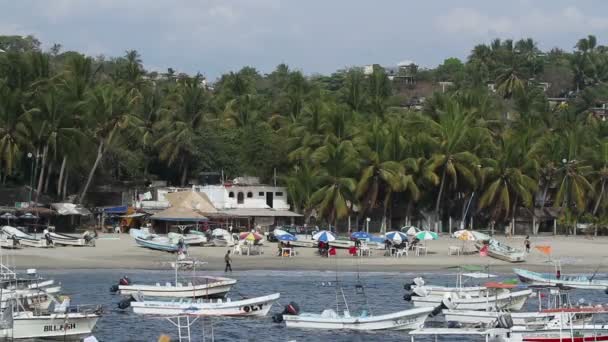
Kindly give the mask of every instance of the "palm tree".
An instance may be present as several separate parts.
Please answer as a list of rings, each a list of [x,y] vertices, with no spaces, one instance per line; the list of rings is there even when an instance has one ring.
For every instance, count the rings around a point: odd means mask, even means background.
[[[5,174],[10,175],[13,173],[16,164],[19,159],[24,148],[29,148],[29,131],[24,123],[23,117],[22,100],[22,93],[17,89],[12,91],[3,80],[0,80],[0,158],[1,166]]]
[[[537,187],[537,182],[533,177],[536,170],[536,164],[531,160],[527,158],[527,151],[517,136],[512,136],[507,132],[499,137],[499,148],[496,154],[497,158],[486,158],[483,162],[484,166],[482,170],[484,182],[484,189],[479,201],[479,208],[490,208],[492,213],[492,219],[496,221],[505,220],[510,217],[513,221],[519,204],[530,209],[533,205],[533,197]]]
[[[459,183],[464,183],[474,190],[477,185],[479,158],[473,153],[479,148],[479,143],[489,136],[489,132],[483,127],[477,125],[474,115],[463,111],[459,103],[451,100],[446,105],[445,112],[440,112],[436,120],[427,119],[419,117],[413,123],[412,130],[426,128],[430,138],[426,141],[433,144],[434,153],[429,158],[427,168],[439,176],[440,182],[435,204],[435,220],[439,219],[441,204],[445,189],[448,182],[454,190]]]
[[[596,198],[591,214],[595,217],[600,207],[605,201],[606,186],[608,185],[608,139],[603,139],[601,140],[597,139],[596,148],[592,149],[590,159],[596,166],[592,174],[593,179],[592,188],[594,189],[601,188]]]
[[[199,77],[182,79],[171,99],[166,115],[158,124],[156,128],[161,135],[156,141],[155,145],[159,150],[159,158],[171,165],[177,162],[181,171],[180,182],[182,186],[186,184],[192,156],[196,149],[195,140],[198,131],[203,125],[205,118],[205,111],[207,108],[207,101],[205,90],[201,87]]]
[[[312,162],[320,167],[319,174],[319,188],[312,195],[310,201],[317,211],[320,216],[328,220],[328,222],[333,222],[337,229],[338,220],[347,216],[349,212],[349,202],[352,203],[355,199],[356,182],[353,176],[358,165],[357,154],[352,142],[347,140],[341,141],[334,139],[330,139],[324,146],[320,147],[312,154],[311,158]]]
[[[313,194],[317,188],[319,180],[318,177],[318,170],[317,170],[307,163],[293,166],[294,167],[284,179],[286,184],[288,193],[294,207],[298,211],[303,211],[304,215],[304,222],[307,222],[313,208],[312,206],[311,199]]]
[[[117,136],[124,130],[130,127],[136,127],[140,125],[141,121],[138,117],[133,114],[133,108],[137,100],[131,94],[123,88],[111,83],[98,86],[90,92],[86,101],[87,117],[91,136],[97,145],[97,151],[95,160],[90,170],[85,184],[78,199],[78,203],[82,203],[90,186],[96,171],[106,152],[118,138]]]

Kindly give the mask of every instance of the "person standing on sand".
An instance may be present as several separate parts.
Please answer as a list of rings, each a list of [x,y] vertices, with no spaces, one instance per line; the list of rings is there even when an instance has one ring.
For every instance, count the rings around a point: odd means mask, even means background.
[[[530,249],[531,245],[529,234],[528,236],[526,236],[524,243],[526,251],[526,253],[530,253]]]
[[[228,272],[229,269],[231,273],[232,271],[231,262],[230,251],[229,249],[225,255],[225,272]]]

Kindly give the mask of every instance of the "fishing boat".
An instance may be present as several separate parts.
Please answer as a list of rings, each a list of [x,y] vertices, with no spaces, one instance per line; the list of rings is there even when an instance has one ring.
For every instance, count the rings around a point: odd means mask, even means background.
[[[273,305],[280,297],[279,292],[269,295],[233,301],[226,299],[200,299],[196,300],[188,299],[183,299],[172,301],[149,300],[136,295],[132,297],[136,300],[130,303],[135,314],[171,316],[187,315],[198,316],[249,316],[262,317],[267,315]]]
[[[169,234],[168,232],[168,237],[172,242],[178,241],[182,238],[185,244],[190,246],[194,245],[201,246],[205,243],[207,243],[207,239],[204,235],[200,234],[192,234],[190,233],[186,234],[182,234],[170,232]]]
[[[428,295],[440,296],[441,297],[456,292],[472,297],[476,297],[485,296],[488,289],[484,286],[478,285],[467,285],[469,281],[474,280],[493,278],[497,276],[486,272],[482,272],[484,268],[476,266],[465,265],[458,267],[458,272],[456,278],[456,283],[454,287],[426,284],[425,280],[421,277],[414,278],[412,282],[404,285],[404,289],[410,291],[420,288]]]
[[[512,312],[508,313],[514,325],[537,326],[544,326],[556,318],[558,313],[553,309],[576,308],[571,303],[569,291],[557,288],[537,288],[538,307],[537,311],[523,312]],[[454,310],[444,309],[442,312],[446,322],[453,322],[468,326],[472,325],[477,326],[493,327],[500,317],[507,313],[503,311],[485,311],[463,310]],[[585,314],[577,314],[570,317],[576,322],[587,322],[591,315]],[[547,299],[543,308],[543,297]],[[588,307],[582,307],[583,310]]]
[[[73,340],[80,340],[90,335],[95,327],[98,320],[101,316],[101,312],[100,307],[90,311],[84,311],[72,307],[70,312],[41,314],[30,311],[22,311],[13,313],[12,322],[12,327],[0,329],[0,337],[4,338],[21,339],[50,339]]]
[[[17,239],[8,239],[4,236],[0,236],[0,248],[7,249],[21,249],[22,247]]]
[[[212,230],[212,242],[214,246],[223,247],[230,247],[235,245],[235,242],[231,234],[227,231],[223,229],[219,228]]]
[[[89,241],[83,237],[81,238],[59,233],[53,232],[48,232],[49,235],[54,244],[58,245],[69,246],[94,246],[94,239],[90,239]]]
[[[379,315],[370,315],[366,312],[362,312],[358,315],[351,315],[347,309],[341,314],[336,313],[333,309],[326,309],[321,314],[313,313],[283,314],[282,318],[285,322],[286,326],[290,328],[302,328],[332,330],[357,330],[362,331],[385,330],[405,330],[421,328],[429,315],[434,309],[430,307],[423,307],[404,310],[396,312]]]
[[[138,229],[131,229],[130,234],[138,245],[146,248],[174,253],[178,251],[179,246],[167,237],[161,237],[154,234],[149,234],[142,231]]]
[[[354,247],[355,245],[354,241],[348,240],[342,240],[336,239],[338,240],[329,241],[329,245],[332,247],[339,248],[348,249],[346,248]]]
[[[7,238],[5,239],[11,243],[14,238],[18,241],[20,245],[32,247],[43,248],[47,248],[52,247],[45,238],[37,238],[34,236],[26,233],[14,227],[8,226],[3,226],[1,230],[2,234]]]
[[[230,290],[237,281],[229,278],[205,276],[198,276],[190,279],[188,283],[184,284],[180,282],[172,283],[168,282],[163,285],[159,283],[151,285],[146,284],[118,285],[118,293],[122,295],[129,295],[140,294],[147,297],[193,298],[208,297],[224,297]]]
[[[592,290],[608,290],[608,280],[594,279],[594,276],[590,277],[580,275],[576,276],[561,275],[557,278],[557,272],[552,274],[546,273],[541,273],[533,272],[528,270],[515,268],[513,271],[517,275],[521,282],[527,283],[532,285],[553,286],[558,286],[566,288],[591,289]]]
[[[405,301],[409,300],[413,303],[415,307],[437,307],[443,305],[449,309],[456,310],[482,310],[486,311],[501,310],[521,310],[526,301],[531,296],[532,290],[528,289],[512,292],[508,290],[516,287],[513,285],[494,283],[489,283],[484,286],[487,288],[483,296],[473,296],[469,294],[460,292],[454,292],[441,295],[431,293],[423,288],[416,288],[409,297],[404,297]]]
[[[490,238],[489,240],[478,240],[475,245],[479,251],[480,250],[487,245],[488,247],[487,251],[489,256],[497,259],[512,263],[524,262],[526,258],[526,253],[523,251],[512,247],[498,241],[494,239]]]

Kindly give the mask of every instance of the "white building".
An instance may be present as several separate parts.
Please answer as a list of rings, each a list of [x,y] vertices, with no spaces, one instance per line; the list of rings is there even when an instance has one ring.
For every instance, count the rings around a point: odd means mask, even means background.
[[[261,184],[257,178],[251,177],[242,177],[223,184],[205,185],[195,185],[190,188],[182,188],[168,187],[155,189],[155,193],[150,192],[141,196],[142,200],[136,202],[136,206],[146,211],[155,211],[169,208],[169,203],[165,197],[167,193],[182,191],[195,191],[205,193],[215,208],[227,217],[244,220],[249,225],[253,223],[264,227],[279,224],[293,223],[293,219],[303,216],[289,210],[290,206],[287,199],[287,192],[285,187],[274,186]]]

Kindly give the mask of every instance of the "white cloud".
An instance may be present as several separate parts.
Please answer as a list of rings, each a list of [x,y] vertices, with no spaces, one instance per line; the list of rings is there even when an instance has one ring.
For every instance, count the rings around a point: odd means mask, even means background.
[[[472,8],[455,8],[444,14],[437,16],[434,21],[435,26],[441,33],[458,34],[467,34],[479,36],[490,35],[532,36],[544,33],[577,33],[584,34],[599,30],[608,30],[608,18],[585,13],[578,8],[572,6],[557,10],[547,9],[542,10],[532,7],[534,3],[520,2],[522,16],[507,16],[496,14],[488,14]]]

